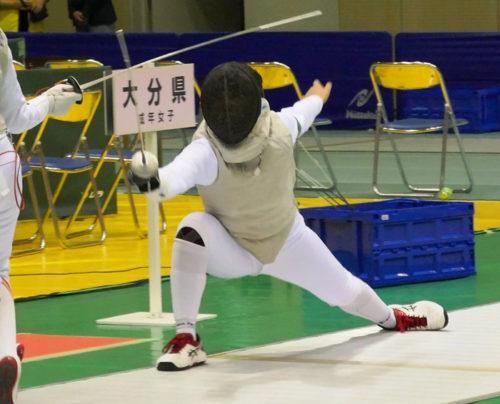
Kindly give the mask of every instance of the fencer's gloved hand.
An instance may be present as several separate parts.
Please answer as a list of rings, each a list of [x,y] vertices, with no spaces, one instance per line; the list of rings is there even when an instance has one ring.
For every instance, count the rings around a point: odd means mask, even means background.
[[[49,100],[49,115],[60,116],[67,114],[70,110],[73,104],[78,101],[82,100],[82,94],[75,92],[74,88],[71,84],[60,83],[62,84],[57,84],[47,90],[42,94],[46,95]]]
[[[136,185],[141,192],[148,193],[159,189],[160,185],[158,174],[158,161],[155,155],[147,151],[138,151],[133,155],[128,174],[128,180]]]
[[[143,178],[138,176],[130,169],[128,173],[128,178],[129,182],[135,184],[142,193],[147,193],[158,189],[160,185],[159,180],[157,176],[147,178]]]

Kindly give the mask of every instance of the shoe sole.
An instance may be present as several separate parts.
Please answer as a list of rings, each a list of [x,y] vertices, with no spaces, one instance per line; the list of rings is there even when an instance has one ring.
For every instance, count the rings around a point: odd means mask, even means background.
[[[0,362],[0,404],[13,404],[13,394],[15,385],[17,380],[18,370],[18,366],[16,360],[12,357],[8,356],[3,358]]]
[[[190,369],[197,366],[203,365],[207,362],[204,361],[202,362],[198,362],[190,366],[180,368],[176,366],[173,363],[169,362],[162,362],[157,365],[157,370],[160,371],[181,371]]]

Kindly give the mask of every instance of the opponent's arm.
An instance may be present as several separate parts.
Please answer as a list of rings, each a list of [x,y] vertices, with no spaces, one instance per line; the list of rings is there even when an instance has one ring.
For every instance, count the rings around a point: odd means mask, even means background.
[[[69,111],[73,103],[81,99],[81,94],[75,93],[72,86],[65,84],[59,84],[50,88],[45,92],[39,96],[27,102],[23,94],[16,75],[13,65],[11,52],[8,47],[6,38],[3,32],[0,32],[0,69],[1,73],[0,94],[0,111],[5,121],[8,131],[14,133],[20,133],[33,127],[40,123],[45,118],[47,114],[59,115],[63,115]]]

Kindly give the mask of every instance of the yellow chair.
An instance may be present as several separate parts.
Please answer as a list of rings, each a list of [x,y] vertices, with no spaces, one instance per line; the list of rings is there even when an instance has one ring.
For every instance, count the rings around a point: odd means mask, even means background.
[[[69,68],[73,68],[96,67],[100,67],[104,65],[100,62],[93,59],[70,59],[66,60],[49,60],[45,62],[44,66],[47,68],[54,68],[58,69]]]
[[[372,183],[374,191],[380,196],[413,197],[426,197],[433,196],[445,187],[448,130],[452,129],[462,161],[467,179],[466,186],[454,189],[453,192],[464,193],[470,192],[473,186],[472,174],[467,160],[458,127],[467,123],[466,119],[457,119],[454,114],[451,102],[447,92],[443,76],[437,67],[429,63],[417,62],[396,62],[384,63],[380,62],[372,65],[370,69],[370,75],[377,101],[375,142]],[[440,161],[439,181],[437,185],[432,187],[417,186],[410,183],[402,163],[400,154],[393,135],[430,133],[438,131],[442,132],[442,143]],[[422,89],[433,87],[440,88],[444,110],[443,119],[422,119],[418,118],[396,119],[389,122],[380,87],[386,88],[395,91],[402,91]],[[380,141],[382,132],[386,133],[390,141],[391,147],[395,157],[399,173],[404,184],[411,191],[404,193],[382,192],[379,187],[378,180],[380,152]]]
[[[20,157],[22,177],[26,182],[28,186],[28,191],[30,196],[31,202],[35,216],[36,225],[37,227],[35,232],[29,237],[20,239],[14,239],[13,246],[29,244],[32,247],[25,249],[21,249],[14,247],[11,256],[13,257],[17,257],[42,251],[45,247],[46,243],[45,236],[43,228],[43,224],[33,180],[33,171],[26,160],[26,152],[24,143],[18,141],[17,148]],[[19,222],[17,228],[21,227]],[[32,245],[36,242],[35,246]]]
[[[93,164],[90,160],[86,138],[86,134],[102,97],[101,91],[84,92],[82,103],[73,105],[69,113],[63,116],[49,116],[42,122],[33,142],[31,149],[26,159],[32,169],[41,172],[49,207],[44,216],[43,221],[51,215],[57,240],[65,248],[88,246],[102,243],[106,239],[106,234],[99,194],[95,178]],[[71,125],[75,124],[81,127],[77,142],[70,157],[47,157],[43,154],[42,145],[42,139],[46,139],[50,132],[47,128],[54,121],[64,122]],[[67,223],[64,231],[60,231],[60,219],[56,212],[56,203],[69,176],[87,172],[90,179],[81,195],[77,205]],[[93,199],[96,211],[94,222],[88,227],[83,230],[69,232],[74,223],[83,219],[80,212],[87,199]],[[54,173],[60,175],[56,188],[53,192],[49,179],[49,173]],[[71,239],[85,235],[89,236],[87,241],[71,243]],[[85,152],[87,156],[85,160],[73,158],[80,151]],[[20,141],[24,141],[26,133],[21,136]],[[97,223],[99,224],[98,231],[94,231]]]
[[[129,203],[135,228],[138,234],[142,238],[147,237],[147,233],[141,229],[132,189],[127,177],[127,168],[131,162],[132,156],[137,148],[139,140],[138,136],[131,140],[132,136],[119,137],[111,135],[105,149],[92,149],[88,150],[88,157],[86,152],[82,150],[77,152],[73,155],[69,154],[65,157],[71,157],[75,159],[88,159],[95,163],[94,176],[97,177],[104,163],[108,163],[119,164],[119,169],[102,205],[102,211],[105,212],[122,178],[127,192]],[[46,62],[44,67],[51,68],[70,68],[93,67],[104,66],[101,62],[92,59],[80,60],[74,59],[72,60],[55,60]],[[166,218],[162,205],[160,203],[160,215],[161,219],[160,232],[164,233],[167,227]],[[94,218],[94,224],[98,217]],[[186,138],[184,140],[186,145]]]
[[[307,186],[302,186],[296,185],[295,190],[310,190],[324,192],[328,192],[336,190],[337,186],[337,181],[320,137],[316,128],[318,126],[331,124],[331,120],[318,117],[310,128],[319,152],[323,160],[324,167],[319,162],[311,156],[311,160],[315,163],[324,176],[328,180],[328,184],[322,184],[303,170],[300,169],[297,160],[297,177],[303,181]],[[290,67],[280,62],[250,62],[247,64],[262,76],[264,90],[272,90],[292,86],[298,99],[302,99],[303,95],[296,78]],[[310,154],[300,139],[296,143],[308,154]],[[298,154],[296,158],[298,161]]]

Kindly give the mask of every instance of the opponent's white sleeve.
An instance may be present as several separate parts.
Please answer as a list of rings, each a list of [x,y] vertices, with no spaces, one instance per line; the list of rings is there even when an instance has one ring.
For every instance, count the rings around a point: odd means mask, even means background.
[[[17,75],[13,66],[12,55],[7,43],[5,35],[2,30],[0,34],[0,113],[3,117],[8,131],[12,133],[20,133],[33,127],[40,123],[46,116],[49,110],[49,101],[47,97],[43,95],[37,97],[28,103],[23,94],[17,79]]]
[[[218,172],[218,165],[216,156],[209,142],[206,138],[198,138],[185,147],[181,153],[169,164],[159,169],[160,188],[159,193],[162,199],[167,199],[185,192],[196,185],[202,185],[206,186],[210,185],[216,180]]]
[[[295,144],[297,139],[309,129],[317,115],[321,112],[323,105],[322,98],[316,95],[312,95],[302,99],[302,100],[296,102],[293,106],[282,109],[278,114],[280,118],[288,128],[292,136],[292,139]]]

